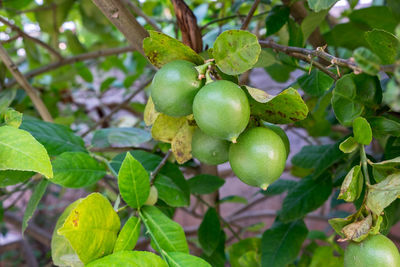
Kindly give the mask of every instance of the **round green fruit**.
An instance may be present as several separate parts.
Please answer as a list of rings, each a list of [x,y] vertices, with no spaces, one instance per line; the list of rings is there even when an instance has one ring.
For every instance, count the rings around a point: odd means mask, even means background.
[[[228,161],[229,147],[230,143],[228,141],[209,136],[203,132],[197,127],[192,138],[192,155],[196,158],[201,162],[211,165],[216,165],[221,164]]]
[[[396,267],[400,266],[400,255],[398,250],[394,243],[390,239],[385,236],[378,234],[379,235],[368,236],[366,239],[359,243],[354,242],[350,242],[348,246],[345,251],[344,258],[344,267]]]
[[[280,136],[270,129],[262,127],[256,127],[248,130],[239,136],[237,143],[233,143],[230,145],[229,156],[229,161],[232,169],[237,176],[245,183],[249,185],[259,187],[265,190],[268,186],[280,177],[284,170],[286,158],[286,148]]]
[[[144,204],[144,205],[148,205],[151,206],[155,205],[158,199],[158,191],[157,189],[154,185],[150,187],[150,190],[149,195],[145,203]]]
[[[280,127],[274,124],[269,123],[265,122],[264,121],[263,125],[268,128],[275,132],[275,133],[279,135],[284,143],[286,150],[287,156],[287,158],[290,152],[290,143],[288,138],[284,130]]]
[[[194,99],[193,108],[193,113],[196,123],[203,132],[210,136],[230,141],[235,142],[237,137],[243,132],[249,122],[250,114],[250,109],[247,96],[239,86],[232,82],[223,80],[219,80],[205,85],[198,93]]]
[[[156,110],[167,115],[177,117],[185,116],[191,114],[192,114],[192,107],[195,96],[205,82],[198,79],[198,73],[193,63],[182,60],[175,60],[164,65],[154,76],[151,87],[151,96]]]

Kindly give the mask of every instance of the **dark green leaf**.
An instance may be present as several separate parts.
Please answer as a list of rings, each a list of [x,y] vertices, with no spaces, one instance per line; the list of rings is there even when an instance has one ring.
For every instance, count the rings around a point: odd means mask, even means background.
[[[225,253],[225,249],[226,235],[224,231],[222,229],[219,235],[219,242],[216,249],[212,255],[210,256],[205,255],[207,254],[202,254],[201,257],[206,260],[214,267],[225,267],[226,258]]]
[[[93,82],[93,76],[89,68],[82,62],[79,62],[75,63],[75,68],[79,76],[85,81],[89,83]]]
[[[293,46],[302,47],[304,42],[302,29],[301,28],[293,19],[289,19],[288,22],[289,41],[288,44],[289,46]]]
[[[281,179],[279,179],[267,187],[267,190],[260,190],[260,192],[264,195],[269,196],[278,195],[283,193],[286,191],[290,190],[297,185],[297,182],[293,180]]]
[[[377,75],[380,70],[380,66],[381,62],[380,58],[370,50],[364,47],[360,47],[353,51],[353,57],[358,66],[362,69],[362,71],[370,75]]]
[[[269,12],[266,19],[266,27],[267,31],[266,35],[268,36],[273,34],[279,31],[286,23],[289,19],[290,12],[290,8],[284,5],[275,5]]]
[[[331,77],[324,73],[316,69],[313,69],[310,74],[305,74],[299,78],[298,79],[299,84],[302,90],[308,94],[312,96],[316,96],[318,97],[324,95],[330,88],[333,84],[334,80]]]
[[[374,136],[378,137],[386,135],[399,136],[400,136],[400,123],[397,122],[393,120],[381,116],[379,117],[374,117],[368,118],[368,122],[370,123]]]
[[[367,25],[350,22],[346,23],[341,23],[334,26],[332,30],[324,34],[323,36],[326,41],[328,45],[340,47],[344,47],[352,50],[357,48],[361,46],[368,47],[368,43],[366,41],[364,37],[364,33],[371,29]]]
[[[261,247],[262,257],[261,259],[262,267],[281,267],[293,262],[299,253],[303,243],[306,238],[308,231],[307,227],[301,219],[287,224],[277,221],[273,225],[271,228],[263,233]]]
[[[105,129],[100,129],[95,131],[92,140],[92,145],[96,147],[102,148],[109,147],[134,147],[151,140],[151,135],[148,131],[138,128],[107,128]]]
[[[237,203],[244,204],[244,205],[248,204],[248,202],[246,198],[241,196],[234,195],[231,195],[224,197],[218,201],[219,204],[228,202],[231,203]]]
[[[318,12],[322,10],[328,9],[334,5],[338,0],[308,0],[308,4],[311,9],[316,12]]]
[[[325,173],[316,179],[310,176],[305,178],[298,182],[297,186],[290,190],[288,194],[283,201],[282,208],[279,213],[279,218],[284,222],[289,222],[304,217],[308,213],[320,207],[329,197],[332,191],[332,181],[330,175]]]
[[[303,35],[304,42],[305,41],[306,41],[315,29],[319,27],[320,25],[324,20],[329,10],[322,10],[324,11],[316,12],[309,12],[307,16],[305,17],[301,23],[301,28]]]
[[[382,214],[383,220],[380,228],[380,232],[385,235],[388,234],[392,226],[396,224],[400,219],[400,199],[397,199],[384,209],[384,213]]]
[[[269,66],[265,67],[266,72],[269,74],[272,79],[280,83],[284,83],[288,81],[290,77],[290,73],[295,70],[295,68],[286,64],[283,64],[279,62],[280,63],[275,63]]]
[[[398,50],[400,46],[400,42],[398,38],[392,34],[383,30],[374,29],[374,30],[365,33],[366,40],[374,53],[379,56],[382,61],[382,64],[391,64],[395,61]]]
[[[217,211],[213,208],[209,208],[205,215],[201,224],[198,230],[198,236],[200,244],[205,254],[209,256],[213,254],[217,247],[219,242],[220,232],[221,230],[220,223]]]
[[[106,78],[101,84],[100,87],[100,91],[102,91],[102,92],[108,89],[111,85],[116,79],[116,77],[110,77]]]
[[[355,10],[349,15],[349,19],[353,22],[360,24],[365,24],[372,28],[381,29],[393,33],[396,26],[397,26],[398,22],[391,12],[388,7],[383,5],[382,6],[374,5],[368,7]]]
[[[5,187],[10,185],[14,185],[25,181],[32,177],[35,173],[33,172],[23,171],[7,170],[4,170],[0,171],[0,187]]]
[[[49,183],[49,180],[45,179],[42,179],[35,187],[33,192],[30,198],[25,211],[22,222],[22,232],[23,234],[28,225],[28,221],[30,220],[34,213],[36,209],[46,190]]]
[[[194,194],[208,194],[212,193],[225,184],[225,180],[217,176],[210,175],[206,174],[200,174],[188,180],[187,182],[190,188],[191,193]]]

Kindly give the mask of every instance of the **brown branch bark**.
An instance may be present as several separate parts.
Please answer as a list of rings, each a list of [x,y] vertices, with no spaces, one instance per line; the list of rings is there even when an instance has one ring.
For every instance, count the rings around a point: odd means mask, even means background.
[[[142,48],[143,39],[149,36],[148,32],[138,23],[136,19],[133,15],[122,2],[122,0],[92,0],[94,3],[109,20],[123,33],[125,37],[132,46],[139,52],[144,55],[143,46]]]
[[[191,47],[197,53],[201,52],[203,48],[202,37],[201,31],[197,24],[197,20],[195,16],[191,10],[186,4],[183,0],[171,0],[174,7],[175,14],[177,19],[178,26],[181,31],[182,35],[182,39],[183,43]]]
[[[18,33],[18,35],[22,36],[22,37],[30,40],[36,43],[41,46],[47,50],[58,59],[61,60],[62,58],[61,54],[55,49],[46,43],[37,38],[33,37],[26,33],[21,29],[17,26],[11,23],[7,20],[0,16],[0,22],[1,22],[9,27],[14,31]]]
[[[113,55],[134,51],[135,50],[133,46],[125,46],[127,47],[111,48],[82,54],[63,59],[63,60],[55,62],[33,70],[26,73],[25,76],[28,79],[33,77],[44,73],[58,68],[67,65],[82,61]],[[9,88],[13,86],[17,83],[16,80],[12,80],[5,85],[5,88]]]
[[[130,0],[124,0],[124,3],[129,6],[136,15],[141,17],[158,32],[162,32],[162,30],[153,19],[148,16],[138,7]]]
[[[30,98],[36,109],[44,121],[52,122],[53,121],[52,117],[47,108],[41,99],[38,95],[35,89],[31,86],[27,80],[24,75],[22,75],[17,66],[13,62],[7,53],[4,47],[0,43],[0,58],[19,84],[25,91]]]
[[[241,27],[241,30],[246,30],[254,14],[254,13],[256,10],[261,0],[255,0],[250,10],[243,23]]]

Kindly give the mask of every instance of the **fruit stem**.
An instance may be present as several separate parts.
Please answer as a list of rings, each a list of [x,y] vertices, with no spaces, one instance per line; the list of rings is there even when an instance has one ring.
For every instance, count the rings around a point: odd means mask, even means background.
[[[233,137],[231,140],[232,143],[237,143],[237,137]]]
[[[360,145],[360,153],[362,168],[363,168],[364,176],[366,180],[367,186],[371,185],[370,184],[370,180],[368,170],[367,159],[365,150],[364,145]]]
[[[210,65],[214,64],[214,62],[210,61],[209,61],[204,64],[197,66],[194,68],[198,71],[199,75],[199,79],[201,79],[205,77],[206,77],[206,73]]]
[[[266,191],[269,185],[270,184],[263,184],[259,187],[264,191]]]

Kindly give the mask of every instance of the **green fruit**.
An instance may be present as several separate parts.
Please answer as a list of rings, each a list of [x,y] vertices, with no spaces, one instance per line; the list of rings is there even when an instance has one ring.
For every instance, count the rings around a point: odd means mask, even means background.
[[[286,158],[286,151],[284,143],[279,135],[267,128],[261,127],[256,127],[248,130],[239,136],[237,143],[233,143],[230,145],[229,156],[229,161],[232,169],[237,176],[245,183],[249,185],[259,187],[265,190],[268,186],[270,184],[279,178],[284,171]]]
[[[150,187],[149,195],[145,203],[143,204],[145,205],[154,206],[158,199],[158,192],[157,188],[154,185]]]
[[[193,107],[193,114],[197,124],[203,132],[210,136],[235,142],[240,133],[245,129],[249,121],[250,115],[250,109],[247,96],[239,86],[232,82],[223,80],[219,80],[206,85],[199,91],[194,100]]]
[[[290,143],[288,138],[284,130],[280,127],[274,124],[269,123],[265,122],[264,121],[263,125],[268,128],[270,129],[280,136],[285,145],[287,156],[287,158],[290,152]]]
[[[192,139],[192,155],[200,161],[207,164],[212,165],[216,165],[221,164],[228,161],[229,145],[230,144],[228,141],[209,136],[204,133],[198,128],[194,132]]]
[[[385,236],[378,234],[379,235],[368,236],[366,239],[359,243],[354,242],[350,242],[345,252],[344,257],[344,267],[400,267],[400,255],[398,250],[394,243],[390,239]]]
[[[151,87],[151,96],[155,106],[156,110],[167,115],[177,117],[185,116],[191,114],[192,114],[192,107],[195,96],[202,86],[204,81],[198,79],[198,73],[193,63],[182,60],[175,60],[164,65],[154,76]]]

